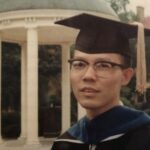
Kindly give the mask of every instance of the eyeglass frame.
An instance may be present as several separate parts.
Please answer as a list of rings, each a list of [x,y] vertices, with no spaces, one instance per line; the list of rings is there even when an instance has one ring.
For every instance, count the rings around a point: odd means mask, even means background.
[[[96,72],[98,75],[97,71],[96,64],[101,63],[106,63],[111,64],[109,65],[112,67],[106,68],[110,70],[116,67],[118,67],[123,70],[124,69],[128,68],[125,66],[126,65],[116,63],[114,62],[102,60],[100,60],[98,61],[93,64],[92,63],[93,68]],[[83,72],[84,70],[87,66],[87,70],[89,68],[90,64],[90,63],[84,60],[80,59],[69,59],[68,61],[71,67],[72,67],[72,63],[76,61],[78,61],[82,62],[86,65],[84,69],[83,68]],[[82,71],[81,69],[80,71]]]

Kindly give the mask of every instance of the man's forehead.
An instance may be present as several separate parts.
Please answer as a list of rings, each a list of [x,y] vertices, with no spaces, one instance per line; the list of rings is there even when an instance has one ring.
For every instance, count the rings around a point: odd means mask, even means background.
[[[74,53],[74,58],[78,58],[80,59],[84,58],[82,59],[97,60],[106,60],[110,61],[115,60],[122,60],[123,56],[119,54],[115,53],[103,53],[89,54],[84,52],[78,51],[80,50],[75,50]]]

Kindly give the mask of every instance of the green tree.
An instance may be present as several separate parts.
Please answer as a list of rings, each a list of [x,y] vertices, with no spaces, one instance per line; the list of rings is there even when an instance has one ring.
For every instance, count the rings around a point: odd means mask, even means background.
[[[129,0],[108,0],[108,2],[109,2],[111,6],[118,15],[122,12],[127,12],[127,5],[129,4]]]
[[[12,43],[2,42],[2,96],[2,116],[1,120],[2,124],[2,137],[5,138],[16,138],[20,135],[21,125],[20,120],[21,118],[20,113],[21,103],[20,105],[21,99],[20,101],[21,97],[21,49],[19,45],[15,43]]]
[[[134,77],[128,86],[129,87],[124,87],[121,92],[121,98],[125,105],[131,106],[144,111],[150,115],[150,88],[148,89],[147,90],[146,95],[137,95],[139,94],[135,92],[135,84],[136,80],[135,77]],[[136,14],[132,11],[127,9],[128,4],[129,6],[130,1],[128,0],[107,0],[110,4],[110,5],[119,17],[121,21],[127,22],[138,21],[138,18]],[[132,39],[131,41],[130,39],[131,44],[132,54],[131,53],[133,60],[133,67],[137,66],[136,65],[136,49],[135,47],[136,43],[136,39]],[[150,63],[150,59],[148,59],[150,55],[150,54],[149,50],[150,46],[149,42],[150,38],[146,38],[146,48],[147,66],[147,70],[149,70],[150,70],[150,65],[147,65]],[[148,71],[147,72],[148,83],[150,80],[150,72]],[[146,102],[145,102],[144,98],[145,99],[146,97]]]
[[[132,11],[127,9],[127,7],[130,3],[129,0],[107,0],[110,5],[119,17],[120,19],[121,20],[125,22],[128,22],[133,20],[137,20],[137,18],[136,14]]]
[[[21,94],[20,96],[21,80],[21,61],[20,59],[21,55],[20,46],[17,44],[13,43],[9,43],[3,42],[2,45],[2,110],[4,110],[8,111],[9,108],[16,111],[20,111],[20,100]]]

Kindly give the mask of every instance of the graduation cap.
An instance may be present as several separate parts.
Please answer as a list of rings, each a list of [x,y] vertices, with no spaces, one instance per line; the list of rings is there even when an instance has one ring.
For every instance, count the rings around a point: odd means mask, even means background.
[[[137,90],[142,93],[144,92],[146,88],[146,68],[145,53],[144,36],[146,36],[150,35],[150,30],[148,29],[144,29],[143,25],[139,23],[137,24],[129,24],[114,20],[108,19],[101,17],[89,14],[87,14],[83,13],[66,19],[60,20],[54,23],[70,27],[77,29],[81,30],[80,31],[76,39],[75,45],[75,49],[76,49],[83,52],[91,54],[100,53],[117,53],[130,58],[131,54],[129,40],[130,39],[138,37],[137,46],[137,67],[142,70],[138,71],[137,79],[138,81]],[[144,72],[145,72],[145,74],[140,74]]]

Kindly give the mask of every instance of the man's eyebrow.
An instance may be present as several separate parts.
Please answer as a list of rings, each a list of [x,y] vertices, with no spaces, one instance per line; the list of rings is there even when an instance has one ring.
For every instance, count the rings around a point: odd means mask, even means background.
[[[76,57],[76,56],[71,59],[75,60],[73,59],[78,60],[85,60],[86,62],[86,58],[79,56]]]
[[[103,58],[97,58],[93,61],[96,63],[97,62],[112,62],[114,61],[109,58],[105,57]],[[85,57],[79,56],[75,57],[74,57],[70,60],[77,60],[86,61],[87,62],[88,61]]]
[[[113,61],[109,58],[97,58],[96,57],[95,62],[101,61],[105,61],[103,62],[107,61],[105,62],[111,62]]]

